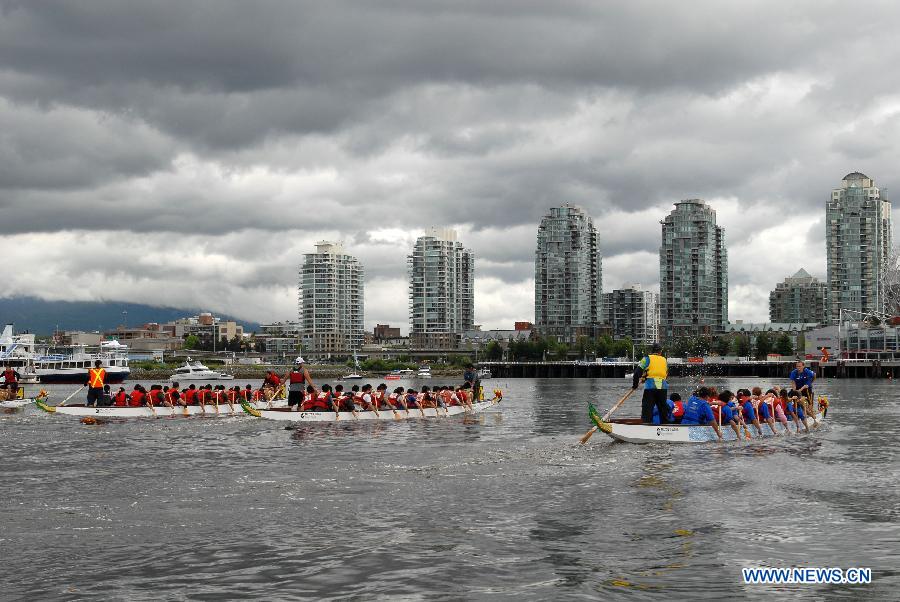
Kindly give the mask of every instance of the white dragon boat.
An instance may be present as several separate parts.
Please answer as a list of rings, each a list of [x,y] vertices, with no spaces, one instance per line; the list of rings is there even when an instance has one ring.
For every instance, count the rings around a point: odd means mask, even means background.
[[[659,425],[643,424],[640,418],[631,418],[604,420],[593,405],[589,403],[589,417],[598,429],[617,441],[642,444],[651,443],[705,443],[718,441],[718,437],[713,426],[671,424]],[[762,436],[757,432],[755,426],[747,425],[752,440],[776,437],[788,437],[781,425],[777,421],[775,434],[768,424],[761,424]],[[739,440],[731,426],[719,426],[724,441],[734,441]],[[811,417],[807,417],[807,423],[811,429],[815,428],[815,424]],[[788,425],[792,435],[796,434],[795,425],[790,421]],[[824,417],[821,413],[816,417],[820,426],[824,422]],[[742,428],[741,440],[748,440]]]
[[[82,404],[62,405],[48,405],[45,398],[34,399],[37,408],[51,414],[56,414],[81,417],[108,418],[151,418],[174,417],[214,417],[245,416],[244,412],[239,403],[234,403],[233,408],[226,403],[220,403],[216,409],[215,404],[208,403],[204,406],[194,405],[184,406],[176,405],[172,407],[165,405],[131,407],[111,406],[94,407]],[[266,402],[254,402],[248,405],[254,408],[264,409],[269,407]],[[286,404],[285,400],[277,400],[272,403],[273,408]]]
[[[287,408],[257,409],[246,403],[242,404],[244,411],[253,416],[260,418],[279,421],[300,422],[339,422],[372,421],[381,420],[386,421],[397,420],[450,417],[467,413],[479,413],[501,402],[503,395],[497,395],[492,399],[473,403],[471,408],[464,406],[451,406],[447,408],[432,408],[401,410],[361,411],[354,412],[296,411]]]

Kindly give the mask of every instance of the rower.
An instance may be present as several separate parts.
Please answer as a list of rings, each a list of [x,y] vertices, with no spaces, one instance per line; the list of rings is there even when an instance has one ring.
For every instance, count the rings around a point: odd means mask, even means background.
[[[684,405],[681,398],[680,394],[676,393],[672,393],[669,398],[673,405],[673,410],[672,412],[675,423],[680,423],[684,413]]]
[[[800,360],[795,363],[795,369],[790,372],[789,379],[794,383],[794,388],[804,399],[804,404],[807,408],[811,416],[815,415],[812,402],[813,396],[812,385],[816,378],[815,372],[806,366],[804,361]]]
[[[129,396],[128,406],[133,407],[139,407],[143,404],[145,400],[146,394],[145,390],[142,385],[136,384],[133,389],[133,390]]]
[[[731,426],[735,433],[738,440],[741,440],[741,435],[739,425],[735,418],[733,400],[735,395],[731,392],[726,390],[719,394],[718,398],[721,403],[719,408],[720,416],[720,424],[723,426]]]
[[[192,383],[183,391],[183,395],[186,405],[197,405],[198,393],[196,385]]]
[[[419,409],[420,407],[418,400],[418,395],[415,389],[409,388],[406,391],[405,401],[407,408]]]
[[[112,406],[113,402],[113,398],[110,387],[107,383],[103,388],[103,392],[99,401],[98,406],[107,407]]]
[[[127,407],[128,396],[124,388],[120,387],[114,396],[113,400],[113,404],[117,407]]]
[[[756,410],[753,405],[749,390],[745,389],[739,389],[737,393],[738,400],[745,423],[754,425],[760,437],[762,438],[763,434]]]
[[[764,397],[760,387],[753,387],[752,392],[754,397],[758,402],[756,409],[760,424],[764,422],[769,425],[773,435],[777,434],[775,429],[774,410],[769,408],[769,404],[774,396],[774,391],[769,390]]]
[[[667,394],[668,390],[667,375],[667,360],[661,355],[662,349],[658,343],[654,343],[651,348],[651,353],[643,357],[638,363],[633,376],[632,389],[636,391],[642,378],[645,382],[642,404],[641,419],[643,424],[652,424],[652,407],[656,406],[660,420],[660,424],[668,424],[668,417]]]
[[[179,386],[179,382],[173,382],[171,387],[167,388],[169,389],[165,391],[166,400],[173,408],[176,404],[184,406],[188,405],[182,397],[180,393]]]
[[[404,387],[399,387],[394,389],[392,393],[388,397],[388,403],[392,408],[397,409],[406,409],[405,402],[403,399],[404,391]]]
[[[18,381],[21,377],[20,373],[11,366],[10,365],[6,365],[3,372],[4,382],[4,388],[6,388],[8,392],[8,399],[16,399],[18,391]]]
[[[705,386],[701,386],[689,399],[685,405],[683,418],[681,424],[684,425],[707,425],[713,427],[720,441],[724,440],[723,439],[720,428],[716,422],[708,400],[709,391]]]
[[[284,380],[288,382],[288,408],[291,409],[295,404],[297,407],[297,411],[300,411],[303,399],[304,384],[313,385],[312,380],[305,366],[305,360],[301,357],[297,357],[291,370],[285,375]]]
[[[377,406],[374,402],[372,392],[372,386],[369,384],[365,384],[362,388],[359,397],[354,401],[358,401],[362,409],[366,411],[377,411]]]
[[[96,360],[93,368],[89,369],[87,379],[84,386],[88,387],[86,406],[95,406],[101,400],[106,379],[106,372],[102,366],[102,360]]]
[[[386,397],[387,385],[384,383],[380,383],[376,388],[375,392],[373,395],[373,400],[376,406],[380,410],[390,410],[395,408],[388,402]]]

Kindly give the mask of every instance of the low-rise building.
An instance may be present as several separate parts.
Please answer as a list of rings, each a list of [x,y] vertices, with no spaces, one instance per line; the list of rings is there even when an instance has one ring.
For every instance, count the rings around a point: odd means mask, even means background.
[[[769,336],[773,345],[782,334],[787,334],[795,351],[801,354],[806,343],[800,338],[806,333],[818,327],[819,323],[748,323],[738,320],[724,326],[726,336],[748,336],[751,344],[755,349],[757,336],[764,332]]]

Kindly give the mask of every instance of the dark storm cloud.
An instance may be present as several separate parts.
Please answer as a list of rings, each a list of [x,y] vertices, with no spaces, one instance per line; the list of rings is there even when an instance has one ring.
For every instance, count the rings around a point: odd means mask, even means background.
[[[797,252],[806,262],[820,256],[822,205],[843,174],[858,168],[890,187],[900,138],[900,49],[885,39],[900,22],[894,3],[658,2],[356,2],[0,2],[0,231],[6,235],[89,231],[93,234],[135,232],[154,250],[168,237],[191,237],[178,255],[154,254],[155,264],[143,270],[140,253],[121,266],[106,266],[118,278],[201,278],[206,265],[219,287],[260,291],[295,285],[297,264],[318,238],[339,238],[362,257],[371,281],[404,278],[407,247],[427,225],[456,225],[479,258],[479,276],[511,286],[531,279],[535,228],[548,207],[566,202],[582,206],[596,219],[611,285],[635,275],[653,279],[652,256],[658,246],[659,222],[678,199],[700,197],[712,203],[727,226],[729,245],[769,248],[761,233],[774,223],[801,222]],[[751,261],[734,274],[738,285],[770,286]],[[92,263],[88,253],[59,254],[61,264],[74,274]]]

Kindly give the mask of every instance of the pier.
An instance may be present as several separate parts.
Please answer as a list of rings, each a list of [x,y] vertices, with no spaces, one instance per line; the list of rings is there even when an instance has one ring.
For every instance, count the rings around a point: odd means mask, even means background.
[[[600,363],[561,361],[535,362],[492,362],[479,362],[480,367],[489,368],[494,378],[614,378],[623,379],[633,372],[634,364],[626,362],[606,362]],[[795,365],[795,360],[764,361],[710,362],[697,363],[689,362],[675,362],[670,360],[669,373],[671,377],[749,377],[786,378]],[[900,360],[885,361],[875,360],[834,360],[826,362],[809,360],[805,363],[821,378],[889,378],[900,371]]]

